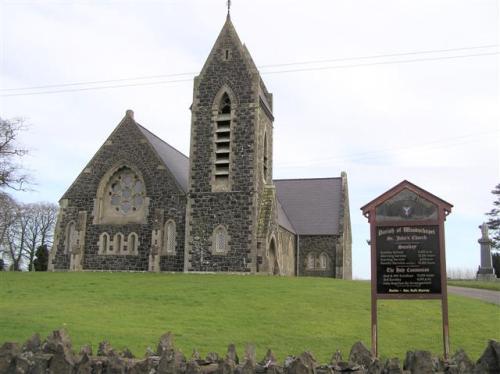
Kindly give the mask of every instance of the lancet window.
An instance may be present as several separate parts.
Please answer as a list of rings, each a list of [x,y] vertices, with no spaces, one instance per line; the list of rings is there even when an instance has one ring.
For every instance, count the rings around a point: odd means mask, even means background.
[[[215,189],[227,189],[229,185],[230,164],[231,158],[231,127],[232,103],[230,97],[225,91],[219,101],[215,124],[215,156],[214,175]]]

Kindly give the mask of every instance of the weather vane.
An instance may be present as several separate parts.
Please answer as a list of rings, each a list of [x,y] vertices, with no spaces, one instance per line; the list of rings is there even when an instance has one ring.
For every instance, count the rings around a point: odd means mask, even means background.
[[[227,0],[228,16],[230,14],[231,2],[231,0]]]

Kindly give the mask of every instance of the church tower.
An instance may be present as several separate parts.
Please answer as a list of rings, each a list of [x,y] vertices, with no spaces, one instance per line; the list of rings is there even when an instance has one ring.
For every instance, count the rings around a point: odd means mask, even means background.
[[[186,241],[184,271],[258,272],[264,270],[272,272],[263,257],[269,245],[269,229],[276,226],[277,217],[272,205],[277,206],[272,178],[272,133],[273,129],[272,96],[267,90],[248,51],[239,38],[228,14],[226,21],[199,75],[195,78],[192,108],[188,201],[186,213]]]

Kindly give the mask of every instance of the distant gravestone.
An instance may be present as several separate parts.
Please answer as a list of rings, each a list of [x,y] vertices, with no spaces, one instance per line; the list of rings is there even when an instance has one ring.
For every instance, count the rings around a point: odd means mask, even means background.
[[[488,234],[488,227],[486,223],[484,223],[479,227],[481,230],[481,237],[478,241],[480,245],[481,257],[481,263],[477,272],[477,280],[485,280],[489,281],[497,279],[496,278],[495,272],[492,264],[491,247],[492,242]]]

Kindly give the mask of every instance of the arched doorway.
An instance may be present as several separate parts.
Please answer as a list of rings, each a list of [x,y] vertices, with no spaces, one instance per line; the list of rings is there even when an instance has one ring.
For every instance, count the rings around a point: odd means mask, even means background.
[[[279,275],[280,273],[276,246],[274,237],[272,238],[269,245],[269,256],[268,260],[269,266],[269,274],[275,275]]]

